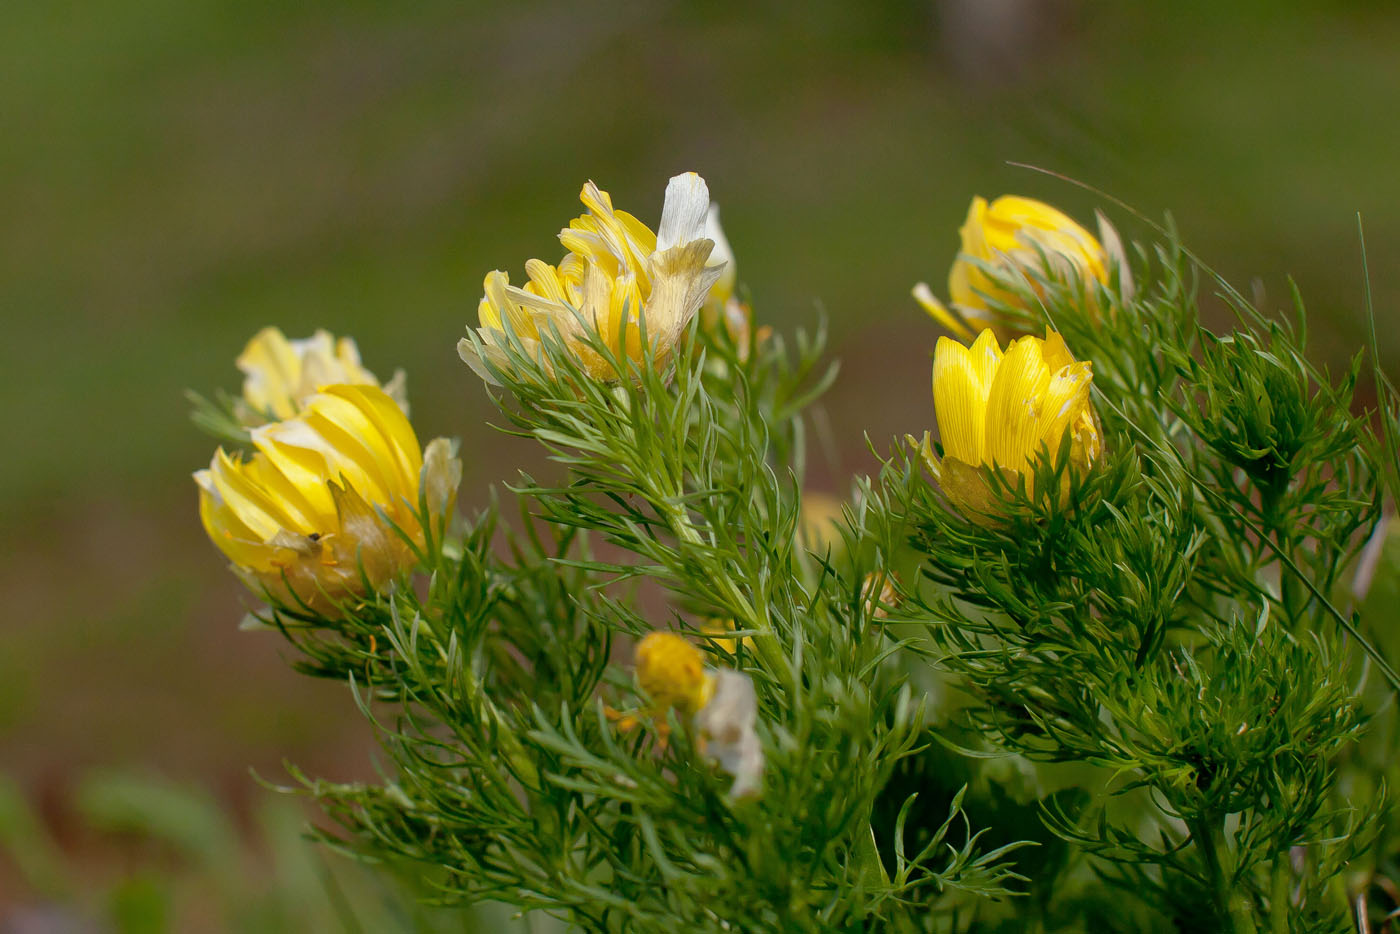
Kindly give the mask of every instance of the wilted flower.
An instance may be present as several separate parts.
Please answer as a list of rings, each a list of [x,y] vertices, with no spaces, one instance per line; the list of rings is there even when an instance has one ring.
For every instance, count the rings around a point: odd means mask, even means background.
[[[432,516],[445,515],[452,507],[461,471],[446,439],[433,440],[422,453],[408,419],[392,398],[375,385],[332,385],[310,397],[296,416],[251,429],[254,454],[247,460],[219,449],[209,468],[196,472],[202,521],[209,536],[249,585],[293,606],[304,604],[321,615],[334,616],[345,599],[365,596],[365,585],[377,590],[415,562],[412,549],[395,528],[420,543],[424,536],[416,514],[422,489]]]
[[[735,779],[728,794],[736,798],[759,794],[765,761],[761,744],[756,732],[757,702],[752,681],[747,674],[721,668],[714,675],[715,683],[712,700],[696,714],[695,722],[704,751]]]
[[[706,671],[701,653],[681,635],[667,632],[653,632],[644,637],[637,646],[635,655],[637,683],[659,709],[674,708],[685,714],[693,714],[704,706],[709,699],[713,688],[712,676]]]
[[[772,332],[771,326],[754,327],[752,308],[736,295],[737,270],[732,250],[720,224],[718,206],[712,204],[707,215],[705,236],[715,243],[707,265],[713,268],[722,268],[723,272],[711,287],[700,312],[702,326],[711,333],[717,333],[722,326],[734,346],[737,358],[742,362],[748,359],[754,347],[768,338]]]
[[[559,233],[560,241],[569,251],[556,267],[534,258],[525,265],[528,280],[523,287],[512,286],[505,272],[494,271],[486,276],[475,339],[465,338],[458,343],[459,355],[484,379],[495,381],[482,356],[499,369],[508,369],[507,329],[530,356],[538,358],[542,336],[553,325],[590,377],[608,380],[620,377],[610,362],[585,344],[584,328],[592,329],[616,355],[640,362],[642,318],[656,359],[665,359],[724,271],[720,266],[707,265],[714,243],[704,235],[709,203],[708,187],[699,175],[689,173],[671,178],[666,191],[660,224],[656,234],[629,213],[614,210],[608,194],[589,181],[579,196],[589,210]]]
[[[238,403],[239,416],[245,424],[256,425],[270,420],[291,418],[324,385],[380,385],[378,378],[362,366],[355,340],[348,337],[336,338],[326,330],[318,330],[309,338],[289,340],[278,327],[266,327],[253,337],[236,360],[236,365],[245,375],[242,396]],[[383,388],[406,413],[408,408],[404,390],[404,375],[401,369]]]
[[[762,748],[756,732],[757,703],[751,679],[746,674],[726,669],[708,670],[699,651],[681,635],[667,632],[652,632],[642,639],[636,650],[636,676],[639,685],[653,703],[660,737],[668,735],[660,718],[668,708],[693,718],[700,749],[736,779],[729,792],[734,798],[757,794],[764,765]],[[638,721],[633,716],[611,715],[621,729],[628,729]]]
[[[1102,451],[1101,429],[1090,399],[1092,374],[1089,362],[1076,362],[1058,333],[1048,332],[1045,340],[1028,336],[1011,342],[1004,356],[992,331],[984,330],[970,348],[948,338],[938,339],[932,378],[936,417],[944,455],[941,461],[934,456],[927,432],[920,447],[929,466],[949,500],[971,509],[974,516],[996,514],[996,496],[980,468],[992,468],[1011,489],[1024,482],[1027,496],[1034,494],[1033,460],[1047,449],[1051,457],[1057,456],[1066,433],[1070,436],[1069,466],[1083,471]]]
[[[960,230],[961,250],[948,275],[949,298],[954,308],[975,330],[998,325],[987,299],[1014,305],[1017,299],[993,282],[977,263],[1038,274],[1045,260],[1060,274],[1073,273],[1084,282],[1109,282],[1109,253],[1094,236],[1067,215],[1043,202],[1019,196],[1001,196],[990,204],[980,196],[973,199],[967,218]],[[919,283],[913,290],[914,297],[937,321],[961,338],[972,339],[973,332],[935,297],[927,283]],[[1122,251],[1116,233],[1100,214],[1100,231],[1118,253]]]

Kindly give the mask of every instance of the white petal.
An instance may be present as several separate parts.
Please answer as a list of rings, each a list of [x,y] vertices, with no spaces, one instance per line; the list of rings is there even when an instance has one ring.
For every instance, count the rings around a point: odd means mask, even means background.
[[[705,181],[697,173],[691,172],[671,178],[666,189],[661,219],[657,236],[657,252],[664,251],[672,247],[692,241],[701,237],[704,231],[709,205],[709,192]]]

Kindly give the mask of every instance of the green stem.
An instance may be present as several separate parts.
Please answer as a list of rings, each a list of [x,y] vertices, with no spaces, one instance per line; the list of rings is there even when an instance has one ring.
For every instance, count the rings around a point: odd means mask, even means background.
[[[1235,898],[1231,881],[1222,862],[1222,853],[1228,852],[1219,820],[1211,814],[1190,822],[1192,837],[1202,856],[1218,913],[1230,921],[1227,930],[1234,934],[1254,934],[1257,928],[1242,900]]]
[[[758,604],[749,600],[742,592],[733,579],[726,574],[720,573],[716,582],[726,590],[731,610],[748,625],[743,628],[753,628],[766,635],[754,640],[755,649],[767,668],[774,673],[781,675],[787,671],[787,665],[774,639],[765,637],[772,635],[772,625],[767,616],[766,608],[761,612]],[[696,547],[703,547],[705,541],[692,523],[685,509],[678,501],[679,497],[658,498],[654,502],[664,507],[672,531],[680,542]]]
[[[1288,934],[1291,905],[1291,869],[1288,850],[1284,850],[1276,855],[1273,861],[1271,885],[1270,916],[1271,934]]]

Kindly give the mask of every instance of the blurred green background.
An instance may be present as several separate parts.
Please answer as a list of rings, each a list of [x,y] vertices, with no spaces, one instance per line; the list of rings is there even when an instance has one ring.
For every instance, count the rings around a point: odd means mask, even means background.
[[[1363,291],[1355,212],[1364,214],[1383,353],[1393,362],[1400,352],[1400,9],[1394,2],[962,0],[449,3],[11,0],[0,20],[0,363],[7,441],[1,465],[0,768],[77,878],[138,879],[152,860],[101,830],[81,802],[95,769],[115,769],[199,790],[256,854],[264,799],[247,769],[281,781],[284,758],[336,779],[371,775],[371,740],[343,688],[294,677],[274,637],[235,631],[245,598],[199,530],[190,472],[208,461],[212,445],[186,422],[183,389],[238,388],[232,359],[258,327],[274,322],[296,337],[321,326],[357,337],[367,365],[383,377],[405,366],[419,434],[462,437],[466,505],[537,453],[488,429],[485,393],[454,352],[488,271],[559,256],[555,231],[579,212],[577,189],[592,177],[624,208],[655,224],[667,176],[691,168],[708,178],[759,318],[784,330],[828,316],[844,372],[826,406],[831,444],[815,482],[834,490],[874,464],[863,444],[929,426],[928,359],[936,332],[907,294],[923,278],[941,292],[969,198],[1017,191],[1050,200],[1091,222],[1095,199],[1069,184],[1007,163],[1029,162],[1099,186],[1157,218],[1170,209],[1188,243],[1271,309],[1286,304],[1289,273],[1309,300],[1317,355],[1338,365],[1363,341]],[[16,858],[0,856],[0,920],[57,896]],[[166,858],[161,871],[203,873],[200,862]],[[1109,209],[1127,235],[1144,236],[1142,226]]]

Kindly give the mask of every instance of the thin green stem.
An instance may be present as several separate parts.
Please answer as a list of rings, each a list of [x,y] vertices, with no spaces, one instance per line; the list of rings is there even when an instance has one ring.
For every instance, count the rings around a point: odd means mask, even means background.
[[[1275,855],[1272,868],[1270,910],[1270,934],[1289,934],[1289,918],[1291,907],[1291,868],[1288,850],[1284,850]]]
[[[776,674],[787,672],[787,665],[772,636],[773,629],[765,608],[759,613],[759,604],[748,599],[729,574],[720,573],[716,582],[726,590],[725,595],[730,602],[730,609],[750,627],[763,633],[765,637],[754,640],[756,650],[769,670]],[[703,547],[704,541],[684,508],[676,498],[657,498],[657,504],[663,507],[672,531],[680,542],[695,547]]]
[[[1244,904],[1234,896],[1231,878],[1222,861],[1222,855],[1228,852],[1219,819],[1213,815],[1207,815],[1189,822],[1193,841],[1201,853],[1214,902],[1219,915],[1229,921],[1228,931],[1232,934],[1255,934],[1257,929]]]

